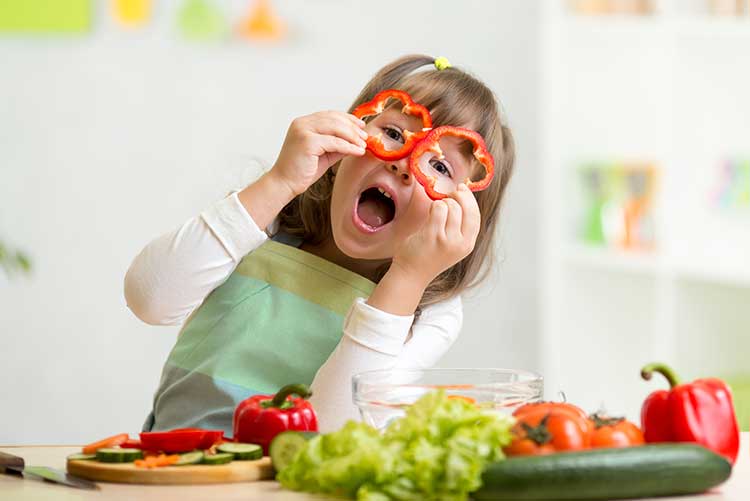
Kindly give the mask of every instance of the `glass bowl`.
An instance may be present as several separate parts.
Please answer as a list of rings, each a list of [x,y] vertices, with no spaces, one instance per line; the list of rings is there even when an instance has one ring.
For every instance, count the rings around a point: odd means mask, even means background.
[[[467,397],[483,407],[509,416],[517,408],[525,403],[540,401],[543,393],[543,377],[533,372],[522,370],[491,368],[431,368],[429,369],[387,369],[363,372],[353,376],[352,383],[353,401],[358,408],[364,422],[382,431],[392,420],[404,415],[405,409],[426,393],[441,389],[448,395]]]

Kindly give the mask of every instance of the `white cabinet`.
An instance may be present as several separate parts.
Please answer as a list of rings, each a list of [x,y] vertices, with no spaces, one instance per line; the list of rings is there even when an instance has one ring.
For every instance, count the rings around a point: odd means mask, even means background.
[[[542,362],[547,398],[556,398],[562,389],[569,400],[593,411],[604,405],[608,411],[638,420],[641,401],[648,393],[667,384],[664,380],[645,382],[638,377],[641,365],[658,360],[672,365],[684,379],[713,375],[733,380],[750,376],[750,16],[719,16],[710,14],[707,2],[657,1],[652,15],[574,15],[563,1],[544,2],[541,63],[542,185],[540,194],[542,258]],[[580,165],[591,162],[615,164],[646,163],[658,169],[652,214],[655,247],[647,251],[584,243],[581,236]],[[734,186],[731,202],[721,198],[728,182]],[[739,406],[748,404],[738,384]]]

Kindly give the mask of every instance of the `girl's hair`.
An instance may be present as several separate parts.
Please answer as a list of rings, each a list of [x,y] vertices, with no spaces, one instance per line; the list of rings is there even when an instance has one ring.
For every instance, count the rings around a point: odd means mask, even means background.
[[[471,128],[482,135],[495,160],[495,175],[489,187],[482,191],[474,193],[481,213],[482,225],[473,250],[469,255],[434,279],[425,290],[417,313],[425,306],[444,300],[480,283],[487,275],[494,260],[494,240],[501,202],[513,170],[515,156],[514,141],[510,129],[505,126],[493,93],[480,81],[464,71],[454,67],[438,70],[415,71],[424,66],[434,64],[435,58],[423,55],[409,55],[398,59],[381,69],[364,88],[350,108],[349,113],[359,105],[372,99],[376,93],[389,88],[404,90],[417,102],[427,107],[431,112],[434,127],[442,125],[453,125]],[[333,186],[333,174],[330,168],[328,173],[291,201],[280,213],[279,230],[298,236],[313,244],[318,244],[331,237],[330,205]],[[390,264],[378,270],[378,280],[384,275]]]

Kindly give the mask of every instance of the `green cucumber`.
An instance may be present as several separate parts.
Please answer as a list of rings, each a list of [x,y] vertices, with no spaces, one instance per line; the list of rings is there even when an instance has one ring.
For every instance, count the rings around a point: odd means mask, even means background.
[[[298,451],[302,449],[308,441],[319,434],[316,432],[285,431],[273,437],[269,449],[269,454],[271,458],[274,469],[278,472],[291,463]]]
[[[180,454],[180,459],[173,465],[177,466],[181,466],[197,464],[202,462],[204,458],[204,453],[201,451],[194,451],[191,452]]]
[[[204,455],[202,462],[202,464],[216,465],[230,463],[234,458],[233,454],[227,453],[218,453],[211,455]]]
[[[515,457],[491,464],[484,471],[482,477],[482,487],[472,495],[477,500],[602,500],[679,495],[700,493],[725,481],[731,475],[731,465],[726,459],[703,447],[693,444],[658,444],[623,448],[596,449],[539,456]]]
[[[67,460],[95,460],[96,458],[96,454],[75,453],[75,454],[68,455]]]
[[[217,450],[220,452],[233,454],[235,460],[252,460],[261,459],[263,455],[262,447],[256,444],[244,443],[237,443],[227,442],[218,446]]]
[[[96,451],[96,459],[101,462],[114,463],[125,463],[132,462],[138,459],[142,459],[143,455],[141,449],[123,448],[103,448]]]

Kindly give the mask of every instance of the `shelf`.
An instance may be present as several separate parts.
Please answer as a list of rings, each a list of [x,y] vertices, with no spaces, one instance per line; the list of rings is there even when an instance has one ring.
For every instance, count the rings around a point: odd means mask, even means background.
[[[596,247],[583,244],[570,244],[565,247],[563,258],[566,263],[604,271],[670,277],[679,280],[686,280],[744,288],[750,288],[750,269],[713,263],[709,265],[703,262],[676,262],[657,252],[653,253],[618,250],[604,247]]]
[[[618,250],[604,247],[598,247],[582,244],[570,244],[565,249],[564,258],[569,263],[604,270],[643,274],[658,274],[664,271],[658,254],[653,253]]]

